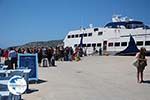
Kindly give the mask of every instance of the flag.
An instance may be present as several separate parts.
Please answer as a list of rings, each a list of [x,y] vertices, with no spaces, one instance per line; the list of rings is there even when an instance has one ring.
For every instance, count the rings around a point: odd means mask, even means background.
[[[85,34],[81,34],[81,37],[79,47],[83,47],[83,35]]]

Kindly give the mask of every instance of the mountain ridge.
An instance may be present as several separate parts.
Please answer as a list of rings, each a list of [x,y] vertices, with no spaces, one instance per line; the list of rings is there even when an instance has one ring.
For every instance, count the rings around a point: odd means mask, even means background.
[[[56,40],[42,41],[35,41],[26,43],[22,45],[16,46],[10,46],[12,47],[19,48],[24,48],[37,47],[50,47],[63,46],[63,39],[59,39],[61,40]],[[10,48],[10,47],[9,47],[9,48]]]

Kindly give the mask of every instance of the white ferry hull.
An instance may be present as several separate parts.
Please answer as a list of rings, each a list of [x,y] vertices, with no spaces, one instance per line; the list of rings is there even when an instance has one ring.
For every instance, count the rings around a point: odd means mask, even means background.
[[[90,28],[79,30],[70,31],[67,35],[64,40],[64,47],[70,46],[68,47],[73,47],[74,49],[81,44],[81,34],[84,34],[83,37],[82,43],[84,51],[85,50],[87,50],[87,54],[89,54],[93,53],[93,48],[95,48],[98,52],[100,48],[101,48],[103,52],[106,52],[113,55],[121,51],[125,50],[128,46],[130,39],[130,34],[133,37],[138,48],[139,50],[141,47],[145,47],[147,51],[150,51],[150,28],[144,29],[144,27],[142,28],[135,28],[131,29],[123,28],[120,24],[122,24],[122,22],[119,22],[120,27],[121,28],[111,28],[107,27],[103,28]],[[144,25],[143,23],[136,21],[132,21],[135,23],[141,23],[141,25]],[[131,23],[133,22],[129,22],[129,26]],[[110,24],[112,24],[111,22]]]

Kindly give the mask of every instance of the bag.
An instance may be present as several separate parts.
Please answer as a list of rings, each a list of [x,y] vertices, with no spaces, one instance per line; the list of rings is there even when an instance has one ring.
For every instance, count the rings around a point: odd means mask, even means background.
[[[139,64],[139,65],[144,67],[147,66],[147,62],[145,61],[141,61]]]
[[[139,67],[139,60],[136,59],[133,63],[133,64],[135,67]]]
[[[45,57],[43,60],[43,67],[48,67],[48,61]]]

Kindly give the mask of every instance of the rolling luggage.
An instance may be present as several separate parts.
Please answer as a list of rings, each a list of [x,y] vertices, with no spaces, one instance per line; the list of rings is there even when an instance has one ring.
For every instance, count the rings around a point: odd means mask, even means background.
[[[44,58],[43,61],[43,67],[48,67],[48,62],[47,58]]]

